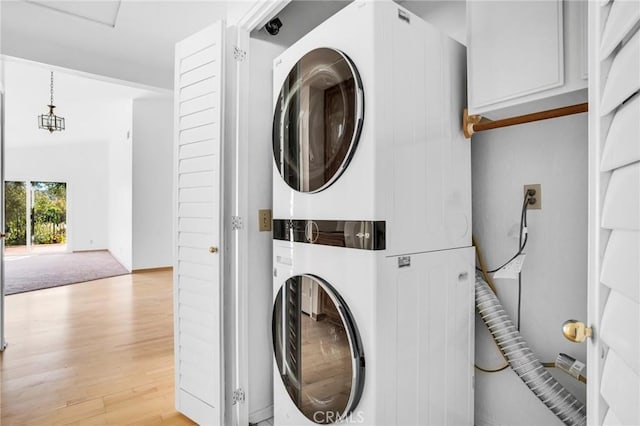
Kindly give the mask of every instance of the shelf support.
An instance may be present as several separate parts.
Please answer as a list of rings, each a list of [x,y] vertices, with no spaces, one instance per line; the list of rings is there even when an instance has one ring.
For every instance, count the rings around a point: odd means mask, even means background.
[[[466,107],[463,112],[463,133],[468,140],[475,133],[482,131],[511,126],[570,115],[586,112],[588,111],[588,103],[584,103],[523,115],[493,121],[479,115],[469,115]]]

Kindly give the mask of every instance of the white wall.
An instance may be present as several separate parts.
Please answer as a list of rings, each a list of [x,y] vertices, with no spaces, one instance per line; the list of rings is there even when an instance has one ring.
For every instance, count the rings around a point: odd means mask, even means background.
[[[46,181],[67,183],[67,205],[68,251],[103,249],[108,248],[108,230],[107,225],[108,203],[108,169],[106,159],[108,155],[108,144],[106,140],[104,142],[61,144],[22,147],[16,144],[6,147],[5,158],[5,179],[9,181]],[[45,139],[49,135],[42,131]],[[7,137],[17,137],[8,134]]]
[[[172,231],[173,223],[172,217],[173,129],[173,107],[171,98],[165,99],[141,99],[133,101],[133,256],[132,269],[141,269],[171,266],[173,261]]]
[[[404,0],[397,0],[397,2],[407,9],[414,13],[460,43],[466,46],[466,0],[430,0],[426,1]]]
[[[271,327],[272,295],[272,232],[258,232],[258,209],[272,209],[272,142],[271,138],[272,84],[272,67],[273,59],[284,50],[281,46],[252,38],[250,42],[250,82],[249,91],[251,98],[249,114],[249,142],[248,169],[249,175],[248,208],[249,214],[247,222],[249,244],[248,249],[249,268],[248,272],[249,294],[249,389],[248,394],[250,421],[259,420],[251,418],[251,414],[272,406],[273,391]]]
[[[132,270],[132,155],[132,141],[131,137],[132,119],[132,101],[121,101],[112,103],[113,108],[111,114],[108,118],[112,126],[111,139],[108,146],[108,227],[109,232],[108,241],[108,248],[112,255],[126,268],[130,271]]]
[[[539,358],[546,362],[554,361],[559,352],[567,353],[582,362],[586,362],[586,346],[569,342],[561,334],[562,323],[568,319],[586,320],[587,285],[587,116],[584,114],[479,133],[472,139],[473,197],[473,223],[474,233],[484,253],[489,269],[498,266],[515,252],[518,244],[517,235],[524,184],[542,183],[542,210],[530,210],[528,216],[529,239],[522,276],[521,332]],[[476,425],[545,425],[562,424],[533,395],[511,370],[489,374],[476,370],[475,392]],[[476,319],[476,360],[480,366],[492,368],[500,366],[502,362],[484,325]],[[515,319],[517,302],[517,280],[496,280],[498,295],[510,316]],[[580,400],[585,401],[585,386],[553,368],[551,373],[561,380]]]

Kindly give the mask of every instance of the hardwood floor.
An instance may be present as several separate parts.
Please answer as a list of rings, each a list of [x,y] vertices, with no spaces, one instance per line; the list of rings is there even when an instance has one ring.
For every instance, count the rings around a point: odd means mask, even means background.
[[[174,410],[172,275],[169,271],[156,271],[116,277],[85,283],[8,296],[5,300],[6,335],[9,346],[1,356],[0,382],[1,388],[0,408],[2,425],[50,425],[155,424],[192,425],[191,421]]]

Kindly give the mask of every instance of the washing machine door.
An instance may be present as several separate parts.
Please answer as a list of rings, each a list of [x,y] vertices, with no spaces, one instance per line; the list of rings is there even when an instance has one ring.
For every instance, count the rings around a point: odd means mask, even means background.
[[[311,421],[321,424],[334,423],[350,415],[359,401],[364,384],[364,356],[361,342],[354,319],[343,300],[333,287],[319,277],[311,275],[299,275],[288,279],[279,290],[274,305],[272,326],[275,358],[284,386],[295,405]]]
[[[290,187],[301,192],[318,192],[328,187],[337,179],[347,166],[355,150],[362,128],[364,105],[362,85],[356,67],[346,55],[338,50],[327,48],[319,48],[309,52],[298,61],[289,73],[283,84],[276,102],[273,125],[273,148],[275,164],[281,176]]]

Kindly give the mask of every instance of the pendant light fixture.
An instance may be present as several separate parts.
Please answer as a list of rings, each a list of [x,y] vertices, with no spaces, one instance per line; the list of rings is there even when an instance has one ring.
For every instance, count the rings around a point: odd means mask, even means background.
[[[39,128],[47,130],[51,133],[55,131],[60,131],[65,130],[65,119],[54,114],[53,93],[54,89],[53,76],[53,72],[51,72],[50,85],[50,99],[49,110],[48,114],[43,114],[38,116],[38,122]]]

